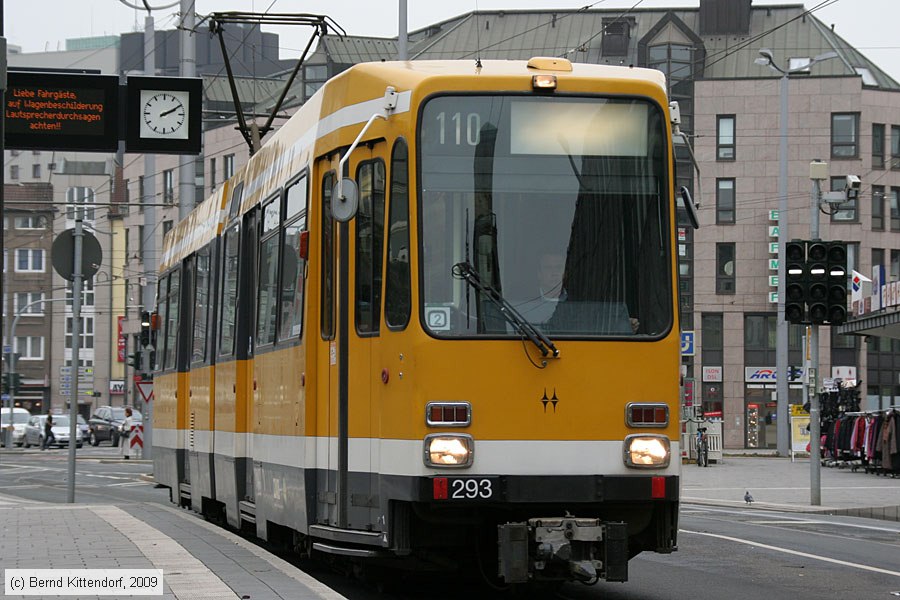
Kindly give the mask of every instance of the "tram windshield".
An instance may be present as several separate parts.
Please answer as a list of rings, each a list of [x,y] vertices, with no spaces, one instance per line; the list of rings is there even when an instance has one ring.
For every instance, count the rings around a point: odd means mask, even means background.
[[[420,192],[420,272],[423,325],[437,337],[520,336],[515,327],[498,310],[497,306],[453,267],[465,262],[541,333],[553,337],[658,337],[673,326],[665,127],[661,110],[641,98],[494,96],[444,96],[431,99],[423,109],[419,136]]]

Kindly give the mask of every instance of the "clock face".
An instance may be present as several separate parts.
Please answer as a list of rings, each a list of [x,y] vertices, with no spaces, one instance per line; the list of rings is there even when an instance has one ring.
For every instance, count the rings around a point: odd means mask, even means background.
[[[141,90],[141,101],[140,138],[169,139],[187,139],[189,130],[188,123],[188,108],[189,92],[183,91]]]

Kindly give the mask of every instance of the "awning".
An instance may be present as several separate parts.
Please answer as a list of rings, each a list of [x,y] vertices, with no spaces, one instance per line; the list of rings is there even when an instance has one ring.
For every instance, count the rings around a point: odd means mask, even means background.
[[[852,320],[838,327],[836,333],[846,335],[853,335],[883,337],[895,339],[900,339],[900,312],[893,311],[868,315]]]

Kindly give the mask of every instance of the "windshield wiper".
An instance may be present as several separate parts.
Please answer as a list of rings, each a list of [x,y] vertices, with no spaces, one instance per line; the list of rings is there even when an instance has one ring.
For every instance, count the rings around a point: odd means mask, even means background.
[[[504,318],[522,335],[530,340],[540,351],[544,358],[552,354],[552,358],[558,358],[559,351],[550,339],[542,332],[520,314],[502,295],[498,290],[491,285],[483,281],[473,266],[468,262],[461,262],[454,265],[452,271],[454,277],[464,280],[486,296],[491,302],[495,304]]]

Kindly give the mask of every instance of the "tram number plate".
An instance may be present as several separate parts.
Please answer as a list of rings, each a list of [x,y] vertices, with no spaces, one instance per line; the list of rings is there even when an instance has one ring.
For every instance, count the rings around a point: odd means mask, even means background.
[[[433,482],[433,499],[438,500],[491,500],[500,495],[500,477],[434,477]]]

